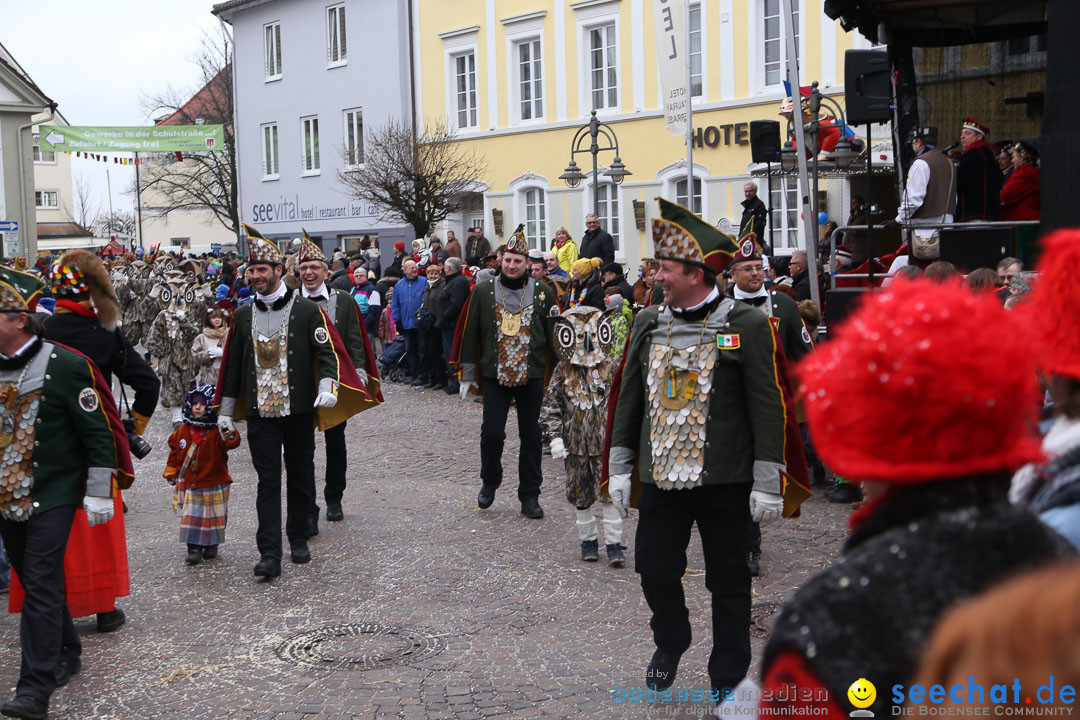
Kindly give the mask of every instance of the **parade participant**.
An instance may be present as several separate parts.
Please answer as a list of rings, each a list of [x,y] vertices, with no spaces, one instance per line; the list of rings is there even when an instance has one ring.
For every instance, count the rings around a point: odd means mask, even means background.
[[[733,280],[732,295],[736,300],[756,308],[766,316],[777,330],[788,362],[794,363],[799,361],[814,349],[809,332],[803,323],[796,302],[783,293],[767,290],[765,286],[765,270],[762,255],[752,239],[743,240],[732,260],[729,267]],[[760,576],[761,532],[759,523],[751,521],[749,527],[747,561],[751,576]]]
[[[826,466],[863,485],[867,500],[852,516],[842,559],[801,586],[777,618],[764,653],[762,685],[773,693],[769,714],[802,714],[801,699],[776,691],[796,684],[801,697],[827,698],[825,715],[844,719],[853,708],[846,690],[860,677],[881,688],[869,706],[859,705],[880,719],[896,712],[894,694],[883,689],[911,682],[933,627],[947,608],[986,589],[1014,573],[1046,563],[1069,551],[1065,542],[1027,511],[1011,507],[1006,497],[1010,472],[1040,456],[1035,429],[1040,395],[1030,343],[1001,343],[1001,337],[1027,338],[1021,319],[1004,311],[994,296],[976,295],[961,285],[899,279],[861,306],[839,329],[836,337],[809,356],[799,368],[813,441]]]
[[[608,353],[616,363],[621,362],[625,349],[625,345],[630,333],[633,324],[634,316],[624,297],[618,292],[617,288],[608,288],[605,292],[605,302],[608,310],[613,313],[610,322],[613,333],[613,339],[609,346]]]
[[[151,367],[134,349],[119,326],[118,307],[110,280],[99,259],[88,250],[72,250],[60,257],[50,273],[51,290],[56,299],[55,313],[45,321],[45,339],[65,345],[89,356],[110,388],[114,377],[134,391],[129,409],[131,429],[136,435],[142,435],[157,405],[161,384]],[[122,493],[116,492],[114,519],[91,530],[83,516],[76,514],[65,562],[65,588],[69,608],[75,617],[96,615],[98,632],[112,632],[126,622],[124,611],[116,606],[116,598],[129,595],[128,565]],[[18,607],[21,600],[17,589],[11,606]]]
[[[625,508],[630,502],[631,473],[636,467],[642,486],[634,563],[649,607],[656,650],[646,670],[646,685],[664,690],[673,683],[681,654],[691,645],[691,627],[682,584],[691,529],[696,521],[703,541],[707,586],[712,595],[713,646],[708,671],[714,688],[733,687],[745,676],[750,660],[751,577],[745,560],[748,521],[771,522],[784,512],[782,492],[787,464],[787,400],[781,378],[782,359],[769,320],[752,308],[721,296],[715,281],[737,249],[734,240],[680,206],[660,198],[661,218],[653,221],[655,256],[661,263],[656,282],[663,285],[665,304],[643,309],[637,317],[626,353],[611,430],[608,489],[613,501]]]
[[[205,322],[206,288],[196,284],[178,270],[164,270],[160,281],[150,290],[150,297],[158,303],[160,311],[143,343],[157,362],[157,373],[162,383],[161,401],[163,406],[171,409],[173,429],[178,428],[182,422],[182,408],[186,393],[198,374],[198,365],[191,349]]]
[[[622,542],[622,516],[601,489],[602,479],[601,471],[608,392],[613,372],[612,359],[608,351],[615,334],[611,321],[620,311],[601,312],[589,306],[579,306],[569,310],[556,319],[553,330],[556,352],[560,358],[545,392],[540,417],[545,436],[550,438],[552,459],[564,459],[566,474],[566,497],[576,510],[582,561],[595,562],[599,557],[598,527],[591,508],[598,500],[602,501],[605,546],[609,565],[623,568],[625,557]]]
[[[523,224],[519,226],[507,243],[499,277],[478,282],[459,321],[452,362],[459,370],[460,395],[464,400],[473,389],[483,397],[483,418],[481,430],[481,489],[476,503],[482,510],[491,506],[503,476],[501,459],[505,437],[505,427],[511,402],[516,404],[520,439],[518,496],[523,514],[532,519],[543,518],[543,511],[538,500],[542,484],[541,461],[542,446],[539,417],[549,365],[550,341],[550,318],[558,314],[554,292],[545,283],[536,281],[527,275],[528,245],[523,233]]]
[[[228,501],[232,480],[229,474],[227,453],[240,445],[240,433],[234,430],[230,433],[218,430],[216,414],[210,410],[216,390],[213,385],[199,384],[186,395],[183,410],[184,423],[170,435],[168,443],[170,450],[163,476],[174,487],[174,509],[182,509],[180,539],[187,547],[186,564],[192,565],[217,557],[219,545],[224,542],[228,513]]]
[[[938,132],[936,127],[919,127],[913,134],[911,144],[916,157],[911,166],[901,202],[894,221],[901,225],[911,225],[914,238],[911,244],[913,253],[920,259],[936,259],[941,254],[936,239],[939,230],[934,227],[919,229],[919,225],[946,223],[952,222],[956,208],[957,170],[953,163],[937,149]]]
[[[202,333],[197,336],[191,347],[192,357],[198,369],[197,383],[202,385],[213,384],[220,373],[220,368],[224,347],[224,342],[228,332],[228,325],[225,313],[221,308],[215,307],[208,310],[206,314],[205,326]]]
[[[81,669],[81,642],[65,600],[64,558],[76,514],[89,526],[100,526],[114,516],[114,487],[129,486],[133,478],[127,438],[107,382],[87,356],[42,338],[40,317],[33,312],[44,285],[32,276],[0,267],[0,389],[6,409],[0,412],[0,446],[5,446],[0,471],[0,535],[25,596],[20,623],[21,668],[14,698],[0,706],[0,713],[13,718],[46,718],[51,694]],[[44,442],[44,452],[35,451]]]
[[[298,254],[302,295],[324,310],[340,336],[361,382],[371,395],[372,401],[367,407],[374,407],[382,402],[374,353],[358,304],[345,292],[328,288],[326,283],[329,273],[327,261],[322,251],[302,228],[303,238]],[[346,421],[324,432],[326,451],[326,470],[324,492],[327,520],[334,522],[343,520],[342,498],[346,487],[347,453],[345,438]],[[319,509],[315,504],[312,513],[312,526],[317,528]],[[359,269],[356,274],[362,277],[365,270]]]
[[[235,420],[247,418],[249,448],[258,478],[256,506],[258,517],[257,543],[261,558],[253,570],[256,577],[275,578],[281,573],[281,465],[284,450],[287,508],[286,530],[293,563],[308,563],[311,557],[307,542],[313,531],[310,518],[315,502],[313,425],[325,430],[345,420],[355,410],[351,403],[367,397],[335,329],[317,305],[283,285],[280,251],[251,226],[244,224],[250,248],[248,272],[255,290],[255,301],[237,310],[228,337],[215,399],[219,428],[231,433]]]
[[[1003,205],[1002,220],[1037,220],[1041,219],[1040,198],[1040,171],[1037,164],[1039,153],[1036,145],[1022,140],[1012,148],[1013,171],[1004,182],[1001,192],[1001,201]]]
[[[996,220],[1001,216],[1000,192],[1002,185],[1002,174],[990,147],[985,141],[985,136],[989,134],[988,128],[971,118],[965,118],[959,139],[964,152],[956,168],[957,185],[956,220],[960,222]]]

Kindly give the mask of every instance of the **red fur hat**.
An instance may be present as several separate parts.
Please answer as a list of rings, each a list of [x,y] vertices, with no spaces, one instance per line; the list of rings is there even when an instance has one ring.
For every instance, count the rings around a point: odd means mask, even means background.
[[[1042,457],[1034,429],[1040,400],[1032,344],[1018,316],[1006,312],[993,294],[975,295],[964,287],[900,279],[886,290],[871,294],[838,331],[836,339],[826,343],[799,366],[813,443],[825,464],[847,479],[913,483],[1011,470]]]
[[[1063,229],[1054,232],[1041,240],[1043,251],[1037,267],[1039,273],[1030,301],[1018,308],[1034,331],[1038,364],[1045,372],[1080,379],[1080,303],[1077,296],[1077,275],[1080,271],[1080,229]]]

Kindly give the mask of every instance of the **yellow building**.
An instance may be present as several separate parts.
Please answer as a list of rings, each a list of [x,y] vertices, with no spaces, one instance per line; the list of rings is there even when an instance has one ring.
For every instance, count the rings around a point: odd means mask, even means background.
[[[557,227],[564,224],[578,241],[599,192],[601,225],[616,237],[616,258],[634,274],[639,257],[651,255],[651,219],[658,211],[655,196],[686,202],[685,137],[669,134],[662,117],[652,0],[413,0],[418,119],[444,118],[488,163],[487,177],[476,179],[479,192],[440,231],[483,225],[488,238],[503,237],[524,221],[532,246],[547,250]],[[751,120],[775,119],[783,93],[780,0],[705,0],[691,4],[694,127],[701,130],[701,144],[694,147],[694,206],[702,216],[714,223],[726,217],[737,225],[751,161],[748,131]],[[792,0],[797,9],[803,85],[817,79],[825,92],[843,102],[843,52],[852,47],[870,47],[857,33],[844,33],[822,11],[823,0]],[[604,181],[603,172],[615,153],[601,153],[600,187],[593,188],[589,155],[574,157],[588,177],[576,190],[559,180],[570,159],[570,144],[577,128],[587,123],[592,110],[617,133],[621,159],[632,174],[620,187]],[[765,179],[758,179],[759,195],[773,209],[774,243],[780,252],[797,242],[796,188],[774,178],[772,198],[768,197]],[[824,183],[827,211],[838,221],[847,220],[846,182]],[[501,228],[492,226],[501,211]]]

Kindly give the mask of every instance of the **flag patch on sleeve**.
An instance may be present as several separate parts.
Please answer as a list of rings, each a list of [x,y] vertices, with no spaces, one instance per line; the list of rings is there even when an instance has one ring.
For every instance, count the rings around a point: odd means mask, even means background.
[[[717,347],[720,349],[738,349],[740,346],[740,338],[739,334],[725,334],[717,333]]]

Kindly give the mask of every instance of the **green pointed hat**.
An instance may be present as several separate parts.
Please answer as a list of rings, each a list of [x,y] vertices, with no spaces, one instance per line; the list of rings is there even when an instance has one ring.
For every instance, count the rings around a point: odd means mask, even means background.
[[[719,273],[728,266],[739,247],[734,238],[702,220],[687,208],[658,197],[661,217],[653,219],[653,238],[656,258],[674,260],[709,268]]]
[[[754,260],[761,260],[763,250],[758,241],[758,234],[755,229],[755,223],[754,218],[750,218],[747,223],[743,227],[737,241],[737,249],[729,264],[734,264],[738,262]]]
[[[275,244],[266,238],[257,230],[249,224],[241,223],[248,239],[249,252],[248,265],[261,264],[277,265],[281,263],[281,253]]]
[[[528,242],[524,234],[524,223],[518,225],[515,231],[507,241],[504,247],[504,253],[514,253],[528,256],[529,251]]]
[[[33,275],[21,272],[5,266],[0,266],[0,312],[34,312],[38,301],[43,293],[45,285],[41,280]]]

